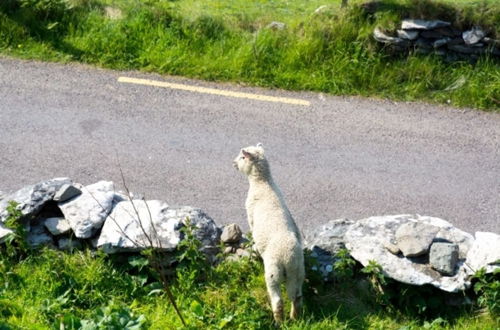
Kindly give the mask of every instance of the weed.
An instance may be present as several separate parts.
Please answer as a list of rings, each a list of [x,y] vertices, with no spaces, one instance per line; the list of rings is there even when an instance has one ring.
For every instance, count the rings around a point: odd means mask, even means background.
[[[367,275],[372,288],[374,291],[377,302],[384,305],[389,305],[389,296],[385,293],[384,286],[388,283],[381,267],[375,260],[370,260],[367,266],[361,269],[361,272]]]
[[[333,266],[335,271],[335,275],[339,278],[339,281],[344,280],[348,280],[354,276],[354,272],[356,261],[351,257],[349,251],[344,248],[338,251],[336,255],[336,260]]]
[[[487,274],[485,269],[483,268],[475,272],[474,278],[475,282],[474,287],[474,292],[479,296],[477,301],[478,301],[479,306],[488,309],[491,315],[497,318],[500,318],[500,268],[498,268],[491,274]]]
[[[18,204],[14,201],[9,201],[7,208],[7,216],[4,222],[5,227],[12,230],[12,233],[5,238],[4,239],[4,245],[5,253],[2,253],[4,256],[12,259],[15,258],[22,258],[26,256],[28,252],[29,248],[26,239],[27,232],[26,231],[25,225],[22,220],[23,214],[18,208]],[[1,253],[3,248],[0,245],[0,251]]]

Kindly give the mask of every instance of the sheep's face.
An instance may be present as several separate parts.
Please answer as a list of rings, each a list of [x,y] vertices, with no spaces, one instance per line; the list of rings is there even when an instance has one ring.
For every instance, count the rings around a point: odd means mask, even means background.
[[[241,149],[238,155],[233,162],[233,166],[238,170],[248,176],[257,170],[256,166],[258,162],[264,158],[264,150],[261,144],[256,145],[258,146],[251,146]]]

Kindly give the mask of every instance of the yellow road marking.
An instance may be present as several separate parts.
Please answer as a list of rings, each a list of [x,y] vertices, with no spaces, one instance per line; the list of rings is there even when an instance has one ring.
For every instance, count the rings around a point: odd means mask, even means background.
[[[118,82],[160,87],[182,90],[201,93],[225,96],[239,98],[243,98],[263,101],[274,102],[306,106],[310,106],[310,102],[305,100],[292,98],[268,96],[267,95],[247,93],[216,89],[196,86],[152,80],[127,77],[119,77]]]

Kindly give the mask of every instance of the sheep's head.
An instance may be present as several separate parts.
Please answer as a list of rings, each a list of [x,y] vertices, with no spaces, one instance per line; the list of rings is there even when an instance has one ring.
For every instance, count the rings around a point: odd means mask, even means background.
[[[269,167],[267,161],[264,156],[264,149],[260,143],[255,146],[251,146],[241,149],[240,152],[233,162],[234,167],[241,172],[249,176],[254,176],[258,177],[263,176],[267,176],[269,172]]]

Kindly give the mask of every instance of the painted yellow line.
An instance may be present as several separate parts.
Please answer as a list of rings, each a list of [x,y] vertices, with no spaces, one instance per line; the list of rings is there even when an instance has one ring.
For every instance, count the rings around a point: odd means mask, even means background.
[[[266,95],[239,92],[202,87],[189,85],[144,79],[133,78],[129,77],[119,77],[118,82],[160,87],[182,90],[201,93],[225,96],[229,97],[242,98],[264,101],[306,106],[310,106],[310,102],[305,100],[292,98],[268,96]]]

